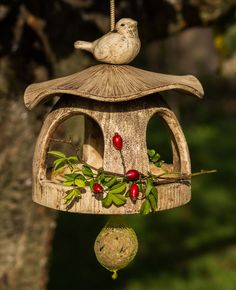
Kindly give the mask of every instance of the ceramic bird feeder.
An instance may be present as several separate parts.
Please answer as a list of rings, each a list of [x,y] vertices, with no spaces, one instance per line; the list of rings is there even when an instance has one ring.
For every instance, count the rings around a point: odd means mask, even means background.
[[[203,96],[202,86],[194,76],[177,76],[161,74],[144,70],[128,65],[98,64],[72,75],[36,84],[30,85],[25,92],[24,100],[27,108],[31,109],[55,97],[60,98],[45,119],[36,145],[33,162],[33,200],[37,203],[58,210],[80,213],[99,214],[134,214],[140,212],[142,197],[135,202],[130,199],[122,206],[111,205],[108,209],[102,205],[101,200],[94,198],[94,192],[89,186],[85,186],[85,192],[80,200],[68,209],[65,204],[64,200],[68,187],[51,179],[47,172],[47,154],[51,140],[59,126],[66,120],[76,115],[83,115],[88,122],[85,131],[82,159],[95,168],[102,168],[106,172],[112,172],[116,174],[123,174],[124,170],[120,152],[113,147],[112,139],[115,133],[119,134],[123,140],[122,154],[126,169],[134,169],[146,176],[150,174],[156,175],[156,170],[150,163],[147,152],[146,137],[147,125],[154,114],[158,115],[168,128],[173,152],[173,162],[169,164],[163,164],[159,170],[167,168],[171,179],[171,172],[179,172],[181,176],[191,176],[191,167],[188,147],[181,127],[174,113],[166,103],[160,93],[167,91],[177,91],[199,97]],[[191,179],[186,182],[180,181],[161,183],[157,186],[158,190],[156,211],[165,210],[183,205],[191,200]]]
[[[30,109],[55,97],[59,99],[45,119],[36,144],[33,162],[33,200],[41,205],[58,210],[78,213],[120,215],[141,213],[142,214],[169,209],[186,204],[191,198],[191,167],[188,147],[181,127],[174,113],[160,94],[166,91],[177,91],[199,97],[203,97],[203,90],[199,81],[194,76],[176,76],[157,73],[144,70],[128,65],[137,55],[140,49],[140,43],[137,26],[137,22],[129,18],[124,18],[115,23],[115,0],[110,0],[111,6],[111,31],[93,42],[75,41],[75,48],[89,51],[101,64],[93,66],[75,74],[41,83],[30,85],[26,90],[24,98],[26,107]],[[113,273],[112,278],[117,279],[117,271],[127,266],[134,258],[138,249],[138,241],[134,230],[118,218],[112,217],[97,237],[94,246],[96,256],[101,265]],[[48,150],[55,139],[55,133],[61,124],[76,115],[83,115],[85,120],[83,141],[80,145],[82,152],[77,150],[75,144],[68,143],[75,149],[77,155],[68,157],[62,152]],[[158,161],[159,155],[155,151],[147,148],[146,139],[146,134],[149,121],[154,115],[158,115],[168,128],[172,149],[172,163],[168,164]],[[48,158],[50,153],[58,158],[54,162],[54,175],[60,168],[63,180],[52,175]],[[80,124],[78,131],[82,129]]]

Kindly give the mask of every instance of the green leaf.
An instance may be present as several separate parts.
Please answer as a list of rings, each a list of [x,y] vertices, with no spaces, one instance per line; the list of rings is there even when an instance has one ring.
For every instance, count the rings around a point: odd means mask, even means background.
[[[151,191],[152,193],[152,194],[156,200],[157,202],[158,200],[158,195],[157,197],[158,193],[157,189],[154,185]]]
[[[153,149],[148,149],[148,152],[147,150],[149,157],[153,158],[152,157],[156,154],[156,151]]]
[[[85,187],[86,184],[85,183],[82,179],[75,179],[74,184],[75,182],[75,185],[81,188]]]
[[[114,190],[120,187],[122,185],[127,183],[124,182],[120,182],[118,183],[114,185],[113,185],[111,189]]]
[[[68,191],[66,196],[64,198],[65,201],[67,201],[71,199],[73,196],[74,198],[74,189],[73,189],[69,191]]]
[[[55,171],[64,166],[65,160],[67,159],[63,158],[58,158],[60,159],[57,159],[53,162],[54,168]]]
[[[77,189],[74,189],[70,191],[69,192],[64,199],[66,204],[70,205],[69,204],[74,200],[74,198],[80,197],[81,193],[79,190],[80,189],[75,188]]]
[[[65,174],[64,176],[67,181],[73,181],[77,178],[78,174],[76,173],[68,173],[70,174]]]
[[[126,183],[125,182],[121,182],[113,186],[112,187],[110,191],[111,194],[119,194],[125,191],[126,187]]]
[[[112,194],[108,193],[106,197],[102,200],[102,205],[103,207],[108,208],[112,205],[113,199],[112,198]]]
[[[136,184],[138,185],[139,191],[139,192],[143,192],[143,185],[140,183]]]
[[[81,193],[80,189],[76,188],[77,189],[74,189],[76,193],[76,196],[80,196],[81,194]]]
[[[150,193],[152,189],[153,185],[153,180],[152,179],[148,179],[147,182],[145,193],[145,194],[147,197]]]
[[[66,186],[73,186],[74,184],[74,179],[73,181],[69,181],[67,180],[62,183]]]
[[[64,197],[65,200],[69,200],[73,197],[74,199],[74,197],[78,197],[81,193],[80,193],[79,189],[75,188],[77,189],[73,189],[69,191],[68,190],[66,197]]]
[[[65,161],[67,165],[72,171],[73,167],[73,163],[71,162],[66,158],[66,159]]]
[[[63,152],[57,151],[50,151],[47,153],[56,157],[66,158],[66,156]]]
[[[98,181],[101,183],[103,183],[105,181],[105,177],[104,173],[101,173],[98,177]]]
[[[76,156],[71,156],[67,158],[67,160],[72,161],[76,161],[77,162],[78,161],[78,157]]]
[[[63,162],[67,159],[63,157],[64,158],[59,158],[55,160],[54,161],[53,163],[55,167],[58,163],[59,163]]]
[[[70,199],[66,200],[65,199],[65,204],[69,205],[72,201],[73,203],[74,197],[73,195]]]
[[[84,181],[87,179],[81,174],[80,173],[77,177],[77,179],[80,179]]]
[[[145,215],[149,214],[151,210],[151,206],[149,201],[147,200],[145,200],[142,204],[141,208],[140,209],[140,214]]]
[[[93,186],[95,182],[93,178],[89,183],[89,188],[90,186],[91,191],[93,191]]]
[[[79,184],[84,185],[80,187],[84,187],[85,185],[85,181],[84,183],[85,177],[80,174],[75,173],[71,173],[69,174],[65,174],[64,176],[65,178],[64,185],[69,186],[75,185],[76,184],[79,188],[80,186],[81,185],[77,185],[76,182]]]
[[[155,166],[160,167],[161,167],[162,164],[166,162],[163,160],[161,160],[157,162],[156,161]]]
[[[112,195],[112,199],[113,203],[117,206],[120,206],[125,204],[127,199],[126,198],[126,197],[120,194],[114,194]]]
[[[110,178],[104,185],[108,187],[109,188],[113,186],[116,182],[117,181],[117,177],[113,176],[115,177]]]
[[[84,165],[82,168],[82,172],[85,176],[92,177],[93,177],[93,173],[91,169],[87,166]]]
[[[57,170],[53,169],[53,174],[55,174],[56,175],[61,173],[61,171],[62,173],[64,169],[64,165],[60,166],[58,167],[60,168],[55,169]]]
[[[64,165],[62,162],[61,164],[59,164],[53,168],[54,173],[59,172],[61,170],[63,170],[61,169],[65,166]]]
[[[156,153],[154,157],[151,158],[151,160],[153,163],[157,162],[160,158],[160,154]]]
[[[150,202],[151,207],[153,211],[155,211],[157,207],[157,201],[153,195],[154,194],[149,194],[148,199]]]

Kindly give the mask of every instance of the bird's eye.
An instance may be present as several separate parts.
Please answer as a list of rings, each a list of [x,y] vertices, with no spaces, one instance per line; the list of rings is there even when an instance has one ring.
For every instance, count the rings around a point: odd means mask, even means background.
[[[125,24],[121,24],[121,26],[125,26]]]

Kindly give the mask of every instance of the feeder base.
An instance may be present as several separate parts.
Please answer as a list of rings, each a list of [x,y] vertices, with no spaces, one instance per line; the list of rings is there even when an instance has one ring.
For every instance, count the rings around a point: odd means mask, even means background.
[[[102,200],[97,200],[94,196],[89,187],[86,188],[86,192],[82,194],[82,198],[77,202],[75,202],[69,209],[64,202],[63,198],[66,194],[70,187],[57,183],[47,180],[42,180],[41,182],[36,184],[34,190],[38,193],[33,195],[34,199],[33,199],[36,203],[58,210],[78,213],[91,214],[104,214],[108,215],[139,214],[142,201],[138,200],[134,205],[130,199],[124,206],[118,207],[112,205],[109,209],[102,207]],[[187,203],[191,200],[191,186],[190,181],[186,183],[177,183],[162,185],[158,185],[158,200],[157,211],[165,210],[181,206]]]

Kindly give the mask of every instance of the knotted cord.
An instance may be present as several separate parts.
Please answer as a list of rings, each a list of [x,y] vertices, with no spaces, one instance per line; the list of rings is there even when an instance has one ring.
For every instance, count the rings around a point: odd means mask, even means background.
[[[111,30],[112,32],[115,28],[115,0],[110,0],[110,22]]]

